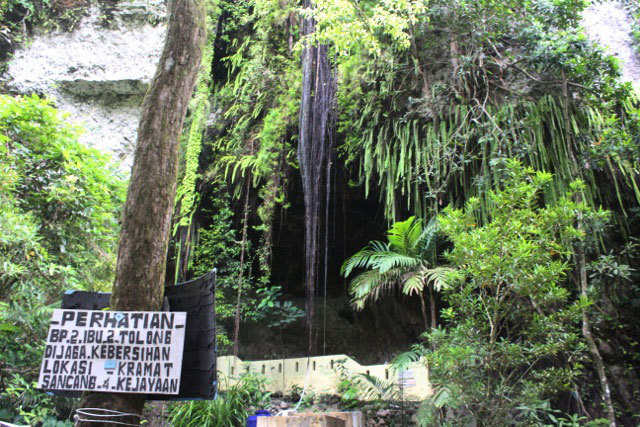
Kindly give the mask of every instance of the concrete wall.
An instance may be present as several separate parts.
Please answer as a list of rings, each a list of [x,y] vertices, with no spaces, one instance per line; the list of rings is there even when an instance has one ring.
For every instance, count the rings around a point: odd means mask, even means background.
[[[217,365],[220,377],[220,389],[224,390],[224,386],[232,384],[239,373],[243,373],[248,371],[265,375],[268,380],[267,391],[289,394],[294,387],[303,388],[306,380],[307,391],[312,391],[317,394],[338,394],[338,385],[340,381],[337,371],[337,364],[342,363],[346,372],[351,376],[358,374],[368,374],[382,380],[393,381],[398,386],[402,385],[402,391],[405,398],[409,400],[423,400],[432,394],[427,366],[421,363],[415,363],[406,371],[402,373],[397,373],[391,370],[388,364],[364,366],[346,355],[332,355],[307,358],[298,358],[256,361],[243,361],[232,356],[225,356],[217,358]],[[366,395],[360,397],[366,400]]]

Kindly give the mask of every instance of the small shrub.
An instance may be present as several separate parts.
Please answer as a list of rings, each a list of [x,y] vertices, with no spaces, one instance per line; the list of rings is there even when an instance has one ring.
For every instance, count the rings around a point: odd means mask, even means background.
[[[270,402],[270,393],[265,391],[266,380],[262,375],[247,373],[240,377],[237,383],[228,387],[226,391],[220,393],[216,399],[208,401],[195,401],[183,404],[178,404],[171,407],[169,415],[170,424],[175,427],[240,427],[244,426],[248,417],[255,409],[267,406]]]

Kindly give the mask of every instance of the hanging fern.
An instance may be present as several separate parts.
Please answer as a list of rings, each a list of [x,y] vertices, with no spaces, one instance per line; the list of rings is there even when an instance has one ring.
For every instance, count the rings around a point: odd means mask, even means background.
[[[614,156],[607,152],[599,160],[591,154],[595,145],[601,143],[611,129],[603,118],[600,110],[587,105],[566,105],[570,112],[570,122],[565,124],[564,114],[565,100],[551,95],[545,95],[536,101],[520,100],[480,111],[467,105],[456,106],[437,124],[416,119],[403,122],[390,118],[378,124],[366,124],[359,143],[350,146],[359,151],[360,176],[365,183],[365,192],[369,195],[373,184],[378,190],[388,219],[393,220],[399,216],[398,208],[400,199],[406,202],[404,210],[421,215],[438,210],[444,203],[461,203],[461,194],[465,197],[482,196],[489,188],[500,185],[501,169],[496,167],[506,157],[519,158],[534,168],[554,172],[557,184],[547,192],[546,197],[553,201],[567,191],[569,182],[577,177],[571,167],[570,152],[579,153],[579,178],[589,184],[585,190],[585,198],[593,207],[603,204],[623,209],[629,198],[640,203],[638,163],[628,156]],[[599,185],[604,174],[614,184],[615,192]]]
[[[206,119],[210,111],[209,97],[211,86],[210,64],[213,56],[215,33],[212,28],[212,22],[218,11],[209,3],[207,17],[208,39],[204,50],[194,96],[191,101],[191,121],[186,139],[186,145],[185,164],[183,176],[177,188],[175,197],[176,215],[173,231],[174,238],[180,229],[186,229],[186,235],[177,238],[177,256],[174,283],[187,278],[179,276],[185,273],[186,269],[180,267],[183,265],[190,266],[191,258],[191,249],[196,235],[192,231],[192,221],[196,210],[199,197],[196,186],[197,182],[200,178],[198,171],[200,154],[202,149],[202,142]]]

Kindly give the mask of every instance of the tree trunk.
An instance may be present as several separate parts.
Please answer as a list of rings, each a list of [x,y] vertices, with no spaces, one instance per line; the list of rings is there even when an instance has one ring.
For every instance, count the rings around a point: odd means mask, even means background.
[[[419,296],[421,304],[421,309],[423,321],[424,323],[425,331],[429,330],[429,321],[427,315],[427,311],[426,306],[425,297],[423,292],[420,292]]]
[[[433,288],[433,283],[429,283],[429,288],[430,306],[431,322],[431,326],[432,330],[437,328],[437,319]]]
[[[589,319],[587,310],[583,306],[582,311],[582,334],[586,341],[598,374],[602,393],[602,398],[605,404],[607,412],[607,417],[610,423],[610,427],[616,427],[617,423],[611,393],[609,382],[606,374],[604,362],[596,344]],[[568,91],[567,78],[563,71],[563,81],[562,90],[564,99],[563,114],[565,123],[567,150],[570,156],[572,163],[574,176],[579,176],[578,172],[580,167],[574,154],[571,135],[569,131],[570,127],[570,121],[568,108],[569,104],[569,95]],[[580,242],[576,247],[575,252],[575,259],[578,278],[578,283],[580,287],[580,296],[586,301],[588,298],[588,282],[586,268],[586,258],[584,248]],[[578,216],[578,230],[584,230],[581,216]],[[578,192],[575,197],[577,202],[582,202],[582,196]]]
[[[599,379],[602,392],[602,397],[606,406],[607,416],[611,427],[616,427],[617,425],[614,407],[611,395],[611,391],[608,379],[606,373],[604,363],[593,336],[587,311],[584,307],[582,310],[582,332],[584,337],[587,342],[588,347],[593,359]],[[587,291],[588,285],[586,270],[586,264],[584,250],[580,245],[576,252],[576,262],[578,271],[580,287],[580,296],[587,301],[588,297]]]
[[[125,311],[155,311],[161,307],[165,282],[166,257],[176,188],[178,157],[178,142],[188,104],[194,88],[206,37],[205,9],[203,0],[172,0],[169,6],[169,21],[166,39],[162,55],[150,88],[144,100],[138,132],[137,144],[122,221],[115,280],[111,302],[111,309]],[[138,394],[104,393],[86,393],[80,406],[86,408],[105,408],[133,414],[141,414],[146,396]],[[116,426],[116,422],[138,423],[138,417],[104,419],[99,423],[81,421],[77,425]]]

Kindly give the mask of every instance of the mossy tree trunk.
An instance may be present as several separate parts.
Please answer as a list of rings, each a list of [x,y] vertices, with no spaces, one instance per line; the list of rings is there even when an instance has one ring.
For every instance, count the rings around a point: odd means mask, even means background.
[[[166,257],[176,189],[178,162],[178,143],[189,101],[193,92],[206,38],[205,9],[204,0],[174,0],[170,2],[167,35],[162,55],[150,88],[144,100],[138,132],[138,138],[128,191],[123,213],[115,280],[110,309],[124,311],[156,311],[162,306],[165,279]],[[111,409],[127,413],[141,414],[145,399],[144,395],[115,393],[86,393],[80,407]],[[113,421],[137,423],[137,417],[113,419]],[[81,422],[80,426],[97,425],[103,426],[120,424]]]

